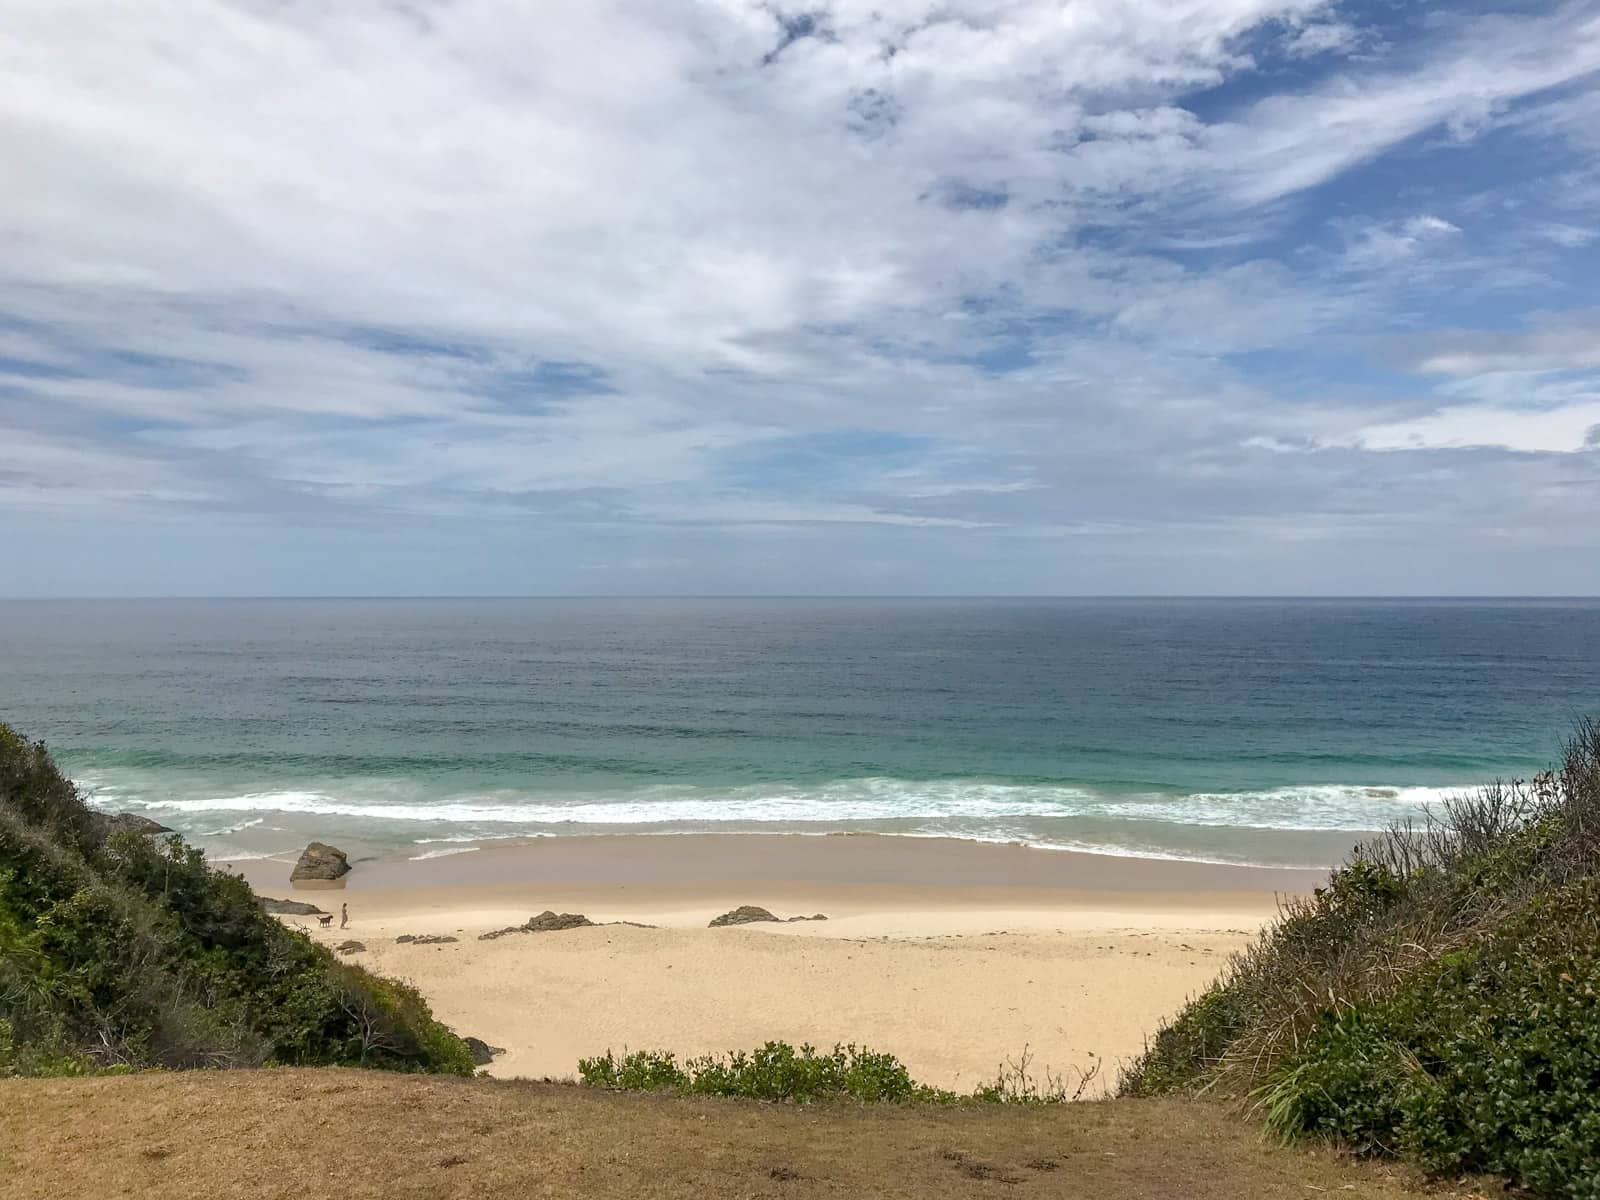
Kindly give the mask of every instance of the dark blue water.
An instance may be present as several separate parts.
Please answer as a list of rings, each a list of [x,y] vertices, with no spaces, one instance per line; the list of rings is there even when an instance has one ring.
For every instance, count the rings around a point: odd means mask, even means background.
[[[1354,839],[1454,788],[1542,767],[1577,714],[1600,711],[1600,601],[981,600],[300,600],[256,601],[0,602],[0,718],[43,738],[103,805],[144,809],[222,852],[283,850],[312,832],[431,852],[460,840],[576,830],[871,829],[1270,862],[1329,862]]]

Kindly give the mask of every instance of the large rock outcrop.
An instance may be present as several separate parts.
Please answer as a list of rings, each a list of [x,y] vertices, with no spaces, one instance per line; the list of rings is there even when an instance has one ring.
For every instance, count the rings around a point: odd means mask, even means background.
[[[257,904],[267,913],[278,915],[328,915],[324,910],[315,905],[299,901],[283,900],[267,897],[257,897]]]
[[[111,814],[97,814],[97,820],[106,835],[122,832],[130,832],[143,835],[152,835],[172,832],[170,828],[140,814],[129,812],[122,812]]]
[[[312,881],[331,881],[339,879],[350,871],[347,854],[338,848],[319,842],[313,842],[308,845],[296,864],[290,876],[291,882]]]

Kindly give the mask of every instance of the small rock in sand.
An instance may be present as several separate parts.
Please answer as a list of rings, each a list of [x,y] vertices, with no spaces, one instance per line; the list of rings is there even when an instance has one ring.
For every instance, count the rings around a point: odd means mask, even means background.
[[[335,948],[337,952],[343,955],[349,955],[367,951],[364,943],[354,940],[348,940],[341,943]]]
[[[594,923],[583,914],[563,913],[557,914],[549,909],[528,920],[523,928],[529,932],[543,932],[590,926]]]
[[[491,940],[508,934],[546,932],[593,926],[593,922],[583,914],[563,913],[558,914],[550,910],[546,910],[519,926],[513,926],[479,935],[479,940]]]
[[[756,906],[743,905],[711,920],[708,927],[719,927],[759,922],[777,922],[781,920],[769,911]]]
[[[764,908],[748,905],[744,905],[713,919],[709,924],[710,928],[761,922],[789,923],[808,921],[824,921],[828,919],[823,913],[810,916],[797,915],[786,919],[780,918]]]
[[[489,1065],[495,1056],[505,1053],[505,1049],[491,1046],[479,1038],[468,1036],[461,1038],[468,1048],[475,1065],[482,1066]]]

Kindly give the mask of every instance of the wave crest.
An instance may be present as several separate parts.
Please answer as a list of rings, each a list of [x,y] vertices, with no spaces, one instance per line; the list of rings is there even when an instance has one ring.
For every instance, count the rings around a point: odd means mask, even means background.
[[[301,814],[387,822],[474,827],[517,827],[532,832],[565,826],[658,826],[842,825],[881,822],[957,822],[977,835],[985,824],[1010,820],[1088,819],[1263,830],[1363,832],[1421,812],[1460,788],[1376,785],[1312,785],[1232,792],[1117,794],[1064,785],[1014,784],[977,780],[926,781],[869,778],[806,786],[756,786],[722,789],[663,786],[622,795],[546,797],[511,790],[441,797],[397,796],[393,780],[325,789],[286,789],[172,799],[138,796],[126,787],[116,787],[114,803],[168,816],[212,814]]]

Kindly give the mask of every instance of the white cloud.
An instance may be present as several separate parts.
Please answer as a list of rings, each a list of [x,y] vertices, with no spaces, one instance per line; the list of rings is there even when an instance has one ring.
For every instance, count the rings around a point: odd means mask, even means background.
[[[1347,260],[1352,266],[1385,268],[1410,259],[1420,253],[1450,241],[1463,231],[1457,225],[1432,214],[1418,214],[1399,221],[1365,223],[1348,232]]]
[[[1341,21],[1314,21],[1293,30],[1283,39],[1283,52],[1292,58],[1306,58],[1329,54],[1347,54],[1361,47],[1366,41],[1361,31],[1354,25]]]
[[[1572,82],[1600,69],[1600,16],[1582,6],[1566,8],[1547,18],[1490,18],[1463,28],[1449,52],[1421,65],[1360,75],[1341,75],[1309,93],[1269,96],[1236,122],[1214,126],[1207,141],[1208,157],[1221,159],[1229,165],[1229,193],[1240,201],[1263,204],[1317,184],[1416,135],[1444,124],[1462,140],[1469,139],[1495,107]]]
[[[543,521],[914,527],[960,532],[1138,527],[1210,509],[1224,522],[1265,507],[1347,505],[1361,468],[1321,455],[1311,484],[1258,452],[1385,426],[1360,399],[1275,395],[1230,360],[1250,352],[1309,353],[1389,325],[1391,297],[1423,258],[1475,239],[1480,222],[1432,195],[1338,211],[1348,253],[1334,266],[1282,244],[1297,196],[1430,130],[1468,137],[1521,100],[1579,86],[1600,64],[1600,26],[1584,6],[1522,19],[1440,17],[1419,44],[1394,51],[1321,1],[843,0],[817,6],[816,35],[788,41],[773,7],[749,0],[670,8],[640,0],[457,0],[453,4],[223,0],[0,0],[0,152],[10,186],[0,187],[0,417],[13,441],[0,506],[17,511],[55,506],[42,482],[82,455],[74,506],[198,511],[527,515]],[[907,447],[891,465],[867,461],[763,491],[785,440],[845,429],[893,434]],[[1595,365],[1582,343],[1531,347],[1437,345],[1413,365],[1455,378],[1513,361]],[[1238,104],[1194,96],[1250,72],[1262,36],[1287,76],[1260,74]],[[1551,253],[1586,247],[1581,219],[1529,216]],[[592,387],[541,376],[551,362],[593,372]]]
[[[1587,402],[1542,411],[1487,405],[1460,405],[1414,419],[1362,429],[1353,440],[1371,450],[1397,450],[1496,447],[1514,451],[1568,453],[1600,446],[1600,398]]]
[[[1547,317],[1526,331],[1446,331],[1413,338],[1400,346],[1404,358],[1413,369],[1424,374],[1464,378],[1505,373],[1518,374],[1600,368],[1600,312],[1590,310],[1567,313],[1558,318]]]

